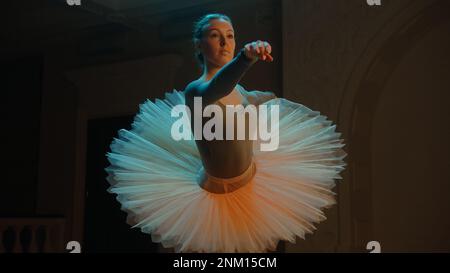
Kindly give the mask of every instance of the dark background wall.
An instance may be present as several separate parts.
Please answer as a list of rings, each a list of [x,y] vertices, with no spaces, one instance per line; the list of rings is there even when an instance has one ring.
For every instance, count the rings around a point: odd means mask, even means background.
[[[368,6],[365,0],[316,1],[274,0],[221,1],[213,0],[182,1],[142,0],[81,0],[81,6],[68,6],[65,0],[36,1],[6,1],[2,6],[2,59],[2,92],[8,98],[3,103],[5,156],[1,160],[7,171],[0,193],[0,233],[13,223],[17,226],[38,226],[42,224],[58,227],[61,238],[59,247],[72,240],[81,241],[88,251],[134,250],[126,241],[128,227],[124,224],[115,231],[105,232],[102,222],[116,226],[124,222],[126,216],[119,211],[112,196],[102,194],[108,185],[102,179],[103,162],[96,160],[104,153],[117,128],[123,127],[145,99],[162,98],[165,92],[184,89],[185,85],[200,75],[193,56],[191,37],[192,22],[207,12],[223,12],[233,19],[238,47],[257,39],[271,41],[275,63],[257,65],[243,78],[243,85],[250,90],[269,90],[321,112],[336,122],[345,139],[349,165],[337,187],[338,205],[327,211],[328,220],[319,225],[317,232],[296,244],[281,244],[279,250],[288,252],[319,251],[366,251],[367,241],[378,240],[385,251],[450,251],[450,234],[449,109],[450,72],[449,5],[447,0],[382,0],[382,6]],[[169,251],[155,245],[137,245],[143,235],[130,231],[128,235],[135,251]],[[111,243],[108,239],[120,234],[123,242]],[[107,219],[98,218],[106,210]],[[97,245],[87,243],[97,238]]]

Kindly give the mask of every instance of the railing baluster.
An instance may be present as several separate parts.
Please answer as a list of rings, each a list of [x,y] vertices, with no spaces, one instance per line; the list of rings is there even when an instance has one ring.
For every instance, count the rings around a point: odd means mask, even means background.
[[[0,253],[5,253],[6,251],[6,249],[4,245],[4,233],[6,229],[6,226],[4,226],[0,225]]]
[[[51,252],[65,252],[64,246],[64,237],[65,219],[60,217],[48,218],[37,217],[35,218],[0,218],[0,253],[12,252],[13,253],[21,253],[26,252],[33,253],[42,252],[46,253]]]
[[[22,226],[19,226],[16,225],[12,226],[14,236],[13,245],[13,253],[22,253],[22,250],[20,242],[20,231],[22,230]]]
[[[33,225],[31,225],[31,238],[30,242],[29,251],[31,253],[37,253],[38,251],[36,236],[37,225],[35,224]]]

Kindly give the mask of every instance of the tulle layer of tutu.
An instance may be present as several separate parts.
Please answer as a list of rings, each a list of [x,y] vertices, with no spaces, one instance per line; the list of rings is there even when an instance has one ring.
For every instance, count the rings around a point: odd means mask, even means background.
[[[303,105],[279,98],[268,101],[267,105],[279,105],[279,148],[273,151],[254,150],[254,161],[256,165],[256,172],[251,181],[244,186],[230,193],[218,194],[209,192],[200,187],[197,180],[202,163],[194,140],[173,141],[170,134],[171,126],[176,118],[170,116],[172,107],[184,103],[184,93],[177,91],[166,93],[165,100],[147,101],[140,105],[140,111],[136,116],[131,130],[120,130],[110,146],[111,150],[107,155],[110,165],[106,170],[109,175],[107,179],[111,185],[109,192],[116,194],[123,210],[128,213],[127,223],[151,235],[151,239],[166,248],[173,248],[177,252],[259,252],[274,251],[279,241],[283,240],[295,243],[297,237],[303,238],[316,229],[314,224],[326,219],[323,209],[335,204],[333,188],[346,164],[344,160],[343,141],[332,122],[318,112],[311,110]]]

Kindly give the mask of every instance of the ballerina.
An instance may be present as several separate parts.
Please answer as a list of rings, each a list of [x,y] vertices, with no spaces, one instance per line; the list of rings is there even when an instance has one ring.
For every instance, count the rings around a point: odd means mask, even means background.
[[[272,63],[271,46],[267,41],[257,41],[246,44],[234,57],[235,46],[234,29],[230,18],[221,14],[208,14],[200,19],[194,26],[194,43],[197,57],[203,69],[201,77],[188,84],[183,92],[175,91],[166,94],[165,99],[153,101],[147,100],[141,105],[130,130],[120,130],[110,146],[111,152],[106,154],[111,165],[106,169],[110,185],[109,192],[116,194],[122,209],[128,213],[127,222],[145,233],[151,234],[151,239],[166,248],[173,248],[177,252],[259,252],[274,251],[279,241],[284,240],[292,243],[315,230],[315,224],[326,219],[323,209],[335,204],[333,188],[346,164],[343,160],[346,155],[342,148],[344,144],[335,126],[325,116],[301,104],[277,97],[272,92],[248,91],[238,82],[257,61]],[[260,140],[251,138],[226,140],[210,139],[182,139],[176,140],[171,137],[171,128],[176,119],[171,114],[171,110],[178,105],[185,105],[192,109],[195,98],[200,97],[205,105],[216,105],[224,109],[229,105],[257,105],[277,106],[279,110],[279,141],[277,150],[261,151]],[[200,117],[204,125],[211,117]],[[191,129],[195,117],[191,116]],[[246,117],[245,126],[249,125]]]

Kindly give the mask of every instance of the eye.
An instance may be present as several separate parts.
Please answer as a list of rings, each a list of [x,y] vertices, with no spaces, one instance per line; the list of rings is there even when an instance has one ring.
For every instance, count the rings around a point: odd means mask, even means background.
[[[227,38],[233,39],[234,37],[235,36],[231,34],[227,36],[229,37]]]

